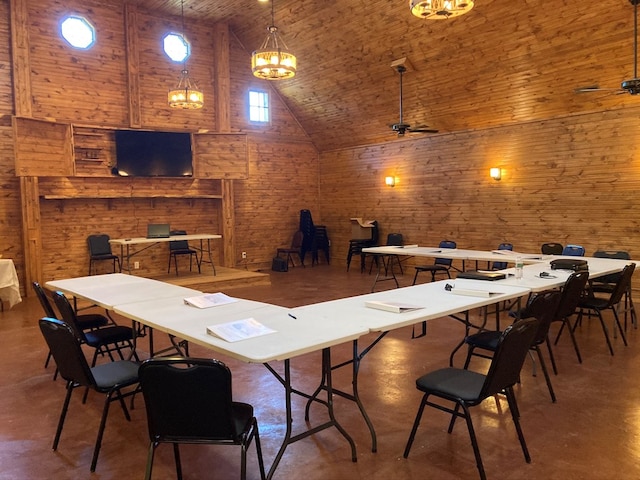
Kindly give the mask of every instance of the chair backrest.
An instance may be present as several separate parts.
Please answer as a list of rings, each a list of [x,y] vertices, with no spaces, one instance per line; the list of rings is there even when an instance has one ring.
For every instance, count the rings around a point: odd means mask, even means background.
[[[53,308],[46,293],[42,287],[38,282],[33,282],[33,288],[44,311],[45,316],[47,317],[56,319],[57,317]]]
[[[479,400],[483,399],[501,392],[506,388],[512,386],[519,381],[522,366],[538,329],[538,320],[534,318],[527,318],[516,322],[505,329],[500,338],[480,394]]]
[[[55,361],[59,374],[66,380],[84,386],[93,387],[96,383],[79,341],[70,325],[63,321],[57,319],[45,317],[39,320],[39,326],[51,353]]]
[[[292,239],[291,248],[294,249],[299,249],[302,247],[304,240],[304,234],[301,230],[297,230],[299,231],[296,231]]]
[[[626,251],[614,251],[598,250],[594,252],[593,257],[602,258],[621,259],[626,260],[630,260],[631,258],[630,254]],[[592,281],[602,284],[614,284],[618,282],[621,276],[621,272],[615,273],[598,277]]]
[[[86,338],[82,328],[79,327],[76,314],[69,301],[63,293],[59,291],[55,291],[52,295],[55,304],[62,318],[62,321],[70,327],[79,341],[86,342]]]
[[[189,245],[187,240],[173,240],[169,242],[169,247],[170,251],[179,250],[185,250],[189,249]],[[170,230],[170,236],[186,235],[188,233],[184,230]]]
[[[583,295],[588,279],[589,274],[588,271],[579,271],[571,274],[567,279],[562,289],[562,294],[557,311],[555,320],[562,320],[572,315],[575,311],[582,295]]]
[[[237,430],[232,419],[232,386],[231,373],[224,363],[216,360],[179,357],[151,358],[142,363],[139,369],[139,376],[146,407],[149,434],[151,439],[203,439],[236,440],[243,426]]]
[[[538,319],[538,328],[535,336],[531,345],[537,345],[543,343],[547,337],[551,323],[557,318],[557,311],[560,304],[562,293],[556,290],[541,293],[532,298],[522,315],[524,319],[532,317]]]
[[[507,262],[493,262],[492,266],[492,270],[499,270],[506,269],[508,265]],[[507,250],[512,251],[514,246],[510,243],[504,242],[505,243],[501,243],[498,247],[498,250]]]
[[[87,240],[90,253],[91,256],[110,254],[112,253],[111,246],[109,242],[110,238],[108,234],[97,234],[88,236]]]
[[[458,247],[455,241],[444,240],[439,243],[439,248],[445,248],[454,249]],[[452,259],[440,258],[435,258],[434,264],[438,265],[442,265],[450,267],[453,261]]]
[[[563,248],[562,255],[571,256],[584,256],[585,252],[585,250],[583,246],[577,245],[568,245]]]
[[[389,233],[387,236],[387,240],[386,245],[393,246],[401,246],[404,244],[403,239],[403,235],[400,233]]]
[[[564,247],[562,244],[558,243],[544,243],[541,247],[541,253],[545,255],[561,255],[563,251]]]
[[[609,306],[613,306],[618,304],[622,299],[622,297],[628,289],[635,269],[635,263],[630,263],[625,266],[622,271],[620,277],[613,290],[609,300]]]

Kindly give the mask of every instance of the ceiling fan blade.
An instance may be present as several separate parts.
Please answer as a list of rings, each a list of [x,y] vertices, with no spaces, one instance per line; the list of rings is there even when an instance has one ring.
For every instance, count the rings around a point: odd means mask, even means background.
[[[601,88],[596,85],[581,87],[574,89],[574,93],[578,94],[583,93],[602,92],[604,93],[617,95],[620,94],[629,93],[625,90],[620,88]]]
[[[430,127],[426,125],[419,125],[421,126],[411,127],[409,129],[410,131],[416,133],[438,133],[439,131]]]

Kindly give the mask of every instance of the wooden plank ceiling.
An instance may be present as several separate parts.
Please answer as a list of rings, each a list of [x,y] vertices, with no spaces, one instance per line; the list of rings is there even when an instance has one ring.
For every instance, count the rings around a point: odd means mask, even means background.
[[[275,0],[275,21],[288,46],[298,57],[298,73],[293,79],[272,83],[320,151],[396,140],[389,124],[397,123],[399,114],[399,77],[390,65],[396,59],[407,56],[413,68],[404,76],[404,121],[413,125],[427,124],[444,134],[615,108],[632,107],[640,103],[640,96],[608,94],[604,92],[576,94],[575,88],[593,85],[618,88],[621,81],[633,78],[633,7],[628,0],[610,0],[604,2],[529,0],[476,0],[476,7],[465,16],[443,21],[425,21],[412,16],[406,0]],[[226,21],[249,54],[262,43],[271,20],[271,5],[257,0],[184,0],[185,15],[191,19],[206,22]],[[136,0],[140,8],[180,15],[180,0]]]

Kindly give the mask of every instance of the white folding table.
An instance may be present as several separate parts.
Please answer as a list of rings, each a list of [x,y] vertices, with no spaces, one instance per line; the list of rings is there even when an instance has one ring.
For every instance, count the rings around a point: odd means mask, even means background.
[[[235,302],[206,309],[200,309],[185,304],[184,297],[197,295],[201,292],[145,278],[116,273],[99,276],[85,277],[47,282],[47,287],[81,298],[154,329],[249,363],[262,363],[285,388],[286,432],[283,441],[269,470],[268,478],[272,478],[279,463],[288,445],[325,429],[335,427],[349,443],[353,461],[357,460],[355,442],[335,418],[333,406],[333,395],[331,379],[331,347],[354,340],[369,332],[368,328],[356,322],[343,322],[336,319],[324,322],[304,321],[289,315],[290,309],[264,303],[241,299]],[[322,378],[326,385],[327,401],[322,401],[313,396],[293,388],[289,361],[294,357],[315,351],[322,351]],[[267,335],[247,339],[237,342],[228,342],[206,333],[206,326],[244,319],[250,317],[276,331]],[[292,398],[294,393],[327,406],[330,420],[293,436]],[[276,361],[284,361],[283,374],[269,364]]]
[[[215,265],[212,258],[211,251],[211,240],[223,238],[218,234],[187,234],[185,235],[176,235],[163,238],[153,238],[139,237],[131,238],[109,239],[110,244],[120,246],[120,255],[121,265],[126,265],[127,272],[131,272],[130,261],[131,257],[135,256],[151,247],[160,243],[174,241],[184,241],[199,240],[200,244],[199,248],[195,247],[200,251],[201,255],[198,261],[199,268],[203,261],[212,265],[214,277],[216,274]],[[130,247],[143,244],[144,246],[132,252]],[[204,254],[206,251],[208,255],[208,260],[204,261]],[[206,239],[206,248],[203,246]]]

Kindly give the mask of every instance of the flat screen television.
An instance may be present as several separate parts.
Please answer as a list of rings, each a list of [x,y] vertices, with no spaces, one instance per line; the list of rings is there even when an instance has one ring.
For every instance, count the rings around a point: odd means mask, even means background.
[[[115,130],[116,156],[116,165],[112,170],[113,175],[135,177],[193,177],[191,138],[190,133],[128,130]]]

